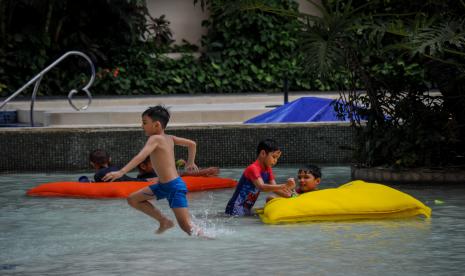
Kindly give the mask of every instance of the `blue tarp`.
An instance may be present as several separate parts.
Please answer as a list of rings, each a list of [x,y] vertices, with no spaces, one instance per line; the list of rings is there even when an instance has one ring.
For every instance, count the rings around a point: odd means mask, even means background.
[[[334,121],[342,121],[337,117],[337,113],[334,109],[334,104],[337,100],[315,97],[302,97],[265,113],[245,121],[244,123],[268,123],[291,122],[311,122]],[[348,121],[347,117],[345,121]]]

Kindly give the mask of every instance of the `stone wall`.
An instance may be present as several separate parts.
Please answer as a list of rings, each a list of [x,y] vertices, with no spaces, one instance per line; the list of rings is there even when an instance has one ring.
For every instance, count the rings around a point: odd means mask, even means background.
[[[449,184],[458,184],[463,185],[465,182],[465,170],[462,168],[434,168],[436,169],[428,168],[396,169],[379,167],[371,168],[359,168],[355,166],[351,166],[351,178],[364,180],[370,182],[389,184],[417,184],[426,185]]]
[[[231,167],[237,166],[242,167],[247,165],[255,159],[256,146],[261,139],[270,138],[277,140],[282,147],[283,153],[279,161],[280,164],[303,164],[307,163],[326,164],[349,164],[351,160],[351,147],[354,141],[354,132],[346,123],[315,123],[317,124],[263,125],[237,125],[182,127],[169,127],[166,133],[191,139],[197,141],[197,152],[196,163],[202,167],[210,166]],[[0,173],[15,172],[73,171],[90,169],[88,159],[88,155],[91,150],[98,148],[107,150],[112,155],[112,163],[116,165],[123,165],[131,159],[144,145],[146,138],[141,128],[115,128],[64,128],[60,129],[48,128],[41,128],[1,129],[0,134]],[[187,149],[180,147],[176,147],[176,158],[187,158]]]
[[[146,0],[148,10],[152,17],[159,17],[163,14],[170,23],[169,27],[171,28],[175,44],[181,45],[183,39],[199,46],[201,46],[201,36],[207,33],[207,28],[202,25],[202,21],[208,19],[209,15],[208,10],[202,11],[201,6],[198,2],[195,6],[194,1],[178,0]],[[299,7],[299,11],[305,13],[313,15],[319,15],[320,13],[316,7],[308,1],[304,0],[298,0]],[[316,0],[314,3],[321,4],[321,0]]]

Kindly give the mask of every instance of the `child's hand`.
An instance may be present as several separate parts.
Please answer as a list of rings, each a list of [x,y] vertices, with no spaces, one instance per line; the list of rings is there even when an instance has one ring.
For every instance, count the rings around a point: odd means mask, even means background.
[[[205,171],[205,175],[208,176],[217,176],[219,175],[220,169],[217,167],[210,167],[204,170]]]
[[[295,188],[296,186],[296,184],[294,178],[289,178],[287,181],[286,186],[291,190]]]
[[[196,164],[194,163],[190,164],[186,164],[185,170],[189,172],[195,172],[199,171],[199,170]]]
[[[289,188],[288,183],[284,185],[280,185],[281,187],[281,192],[285,194],[283,196],[287,198],[291,197],[292,193],[292,188]]]
[[[110,181],[111,182],[122,177],[125,174],[120,170],[118,171],[110,172],[105,175],[102,179],[102,180],[106,182]]]

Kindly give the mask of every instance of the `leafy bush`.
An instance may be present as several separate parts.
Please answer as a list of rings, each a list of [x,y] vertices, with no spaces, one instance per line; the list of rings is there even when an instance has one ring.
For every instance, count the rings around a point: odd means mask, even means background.
[[[0,2],[0,83],[7,88],[0,90],[0,96],[5,96],[18,88],[38,73],[54,60],[69,50],[78,50],[87,53],[98,67],[107,68],[113,67],[115,54],[120,53],[140,42],[140,38],[146,33],[146,16],[147,12],[145,1],[139,0],[93,1],[89,0],[79,1],[51,1],[8,0]],[[88,65],[83,62],[65,62],[59,66],[62,70],[53,70],[49,72],[41,83],[40,94],[50,95],[61,94],[64,87],[68,87],[70,82],[79,83],[81,78],[75,74],[81,72],[88,72]]]
[[[407,4],[403,1],[349,1],[329,0],[323,2],[322,6],[315,4],[321,11],[322,17],[307,16],[310,23],[304,32],[305,57],[312,70],[320,70],[328,80],[337,80],[336,74],[347,74],[338,84],[342,99],[346,102],[335,107],[340,111],[348,111],[358,135],[354,161],[363,166],[427,167],[442,166],[461,166],[465,165],[464,103],[465,63],[464,54],[460,52],[465,46],[464,20],[457,16],[465,10],[465,6],[427,1],[411,1]],[[428,93],[431,88],[439,88],[441,94],[437,95]],[[357,92],[361,85],[367,93]],[[366,123],[360,121],[360,117],[367,118]],[[458,102],[463,108],[458,109]]]
[[[291,90],[328,90],[334,88],[331,82],[324,83],[313,73],[304,72],[299,64],[300,56],[295,54],[300,41],[296,33],[303,24],[296,19],[280,15],[270,15],[258,10],[249,10],[245,12],[229,9],[230,5],[218,0],[208,2],[212,17],[204,23],[210,30],[203,40],[203,45],[206,51],[198,60],[192,53],[198,48],[187,43],[180,46],[172,46],[171,32],[168,19],[163,16],[156,18],[149,16],[144,0],[92,1],[88,0],[77,3],[73,1],[16,1],[8,0],[0,2],[0,26],[2,42],[0,49],[0,96],[6,96],[21,86],[67,50],[79,50],[89,55],[97,67],[97,78],[91,90],[94,95],[125,95],[191,93],[216,93],[278,91],[282,90],[284,78],[289,80]],[[50,71],[42,81],[39,95],[60,95],[72,88],[79,88],[79,84],[87,82],[88,65],[80,59],[71,58],[54,70]],[[294,1],[270,0],[270,4],[291,11],[297,11],[297,5]],[[180,59],[170,59],[162,54],[172,51],[186,51]]]
[[[208,35],[203,39],[203,43],[206,48],[206,54],[202,60],[207,66],[208,75],[211,81],[207,86],[207,90],[221,92],[272,91],[281,90],[284,78],[291,79],[292,89],[307,89],[311,88],[308,76],[302,75],[297,63],[298,57],[294,55],[299,44],[297,33],[302,24],[294,18],[274,14],[270,15],[258,10],[251,9],[244,11],[222,1],[210,1],[209,5],[211,13],[210,19],[203,23],[210,29]],[[292,1],[269,1],[270,4],[286,10],[297,11],[297,4]]]

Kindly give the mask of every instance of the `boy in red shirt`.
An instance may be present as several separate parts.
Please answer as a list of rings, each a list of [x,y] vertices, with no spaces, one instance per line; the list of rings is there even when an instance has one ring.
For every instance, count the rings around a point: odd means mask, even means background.
[[[296,186],[294,181],[291,177],[286,184],[280,185],[276,184],[271,167],[275,165],[281,154],[281,152],[275,141],[271,139],[265,139],[258,144],[257,151],[257,157],[256,161],[247,167],[241,177],[233,195],[226,207],[225,213],[230,215],[239,216],[252,215],[252,208],[256,201],[261,191],[267,192],[271,191],[283,197],[290,197],[292,189]]]

